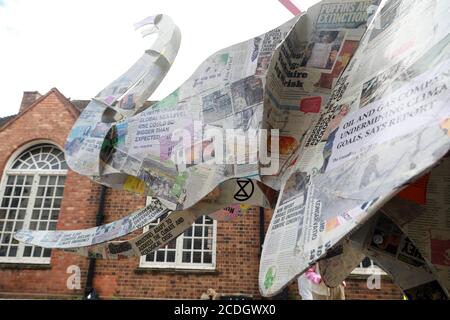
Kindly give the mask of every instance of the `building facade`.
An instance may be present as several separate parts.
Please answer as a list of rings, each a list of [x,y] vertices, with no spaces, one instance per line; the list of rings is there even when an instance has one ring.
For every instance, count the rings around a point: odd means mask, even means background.
[[[69,131],[88,101],[66,99],[56,88],[42,96],[36,92],[25,92],[18,114],[0,119],[0,169],[1,173],[0,194],[0,298],[57,298],[80,299],[85,296],[86,286],[94,288],[100,297],[106,299],[125,298],[152,299],[197,299],[210,288],[220,294],[229,295],[235,294],[248,296],[256,299],[261,298],[258,287],[259,260],[264,233],[270,221],[272,211],[252,208],[246,217],[227,222],[218,222],[203,216],[187,231],[163,249],[144,257],[117,261],[98,260],[94,261],[65,252],[24,245],[14,240],[12,234],[22,228],[38,230],[65,230],[95,227],[99,208],[104,218],[102,223],[111,222],[146,204],[146,197],[108,188],[103,195],[104,205],[99,207],[103,187],[68,169],[62,149]],[[346,295],[348,299],[402,299],[402,294],[386,275],[382,276],[381,287],[373,289],[367,288],[367,277],[375,268],[368,259],[347,279]],[[297,284],[293,282],[280,298],[299,299]]]

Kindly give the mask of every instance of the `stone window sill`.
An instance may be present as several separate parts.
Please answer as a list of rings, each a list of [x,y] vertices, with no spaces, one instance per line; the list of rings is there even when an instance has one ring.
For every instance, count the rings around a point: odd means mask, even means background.
[[[24,263],[0,263],[0,270],[10,269],[17,270],[25,270],[29,269],[34,270],[44,270],[51,269],[51,265],[49,264],[42,264]]]
[[[218,270],[214,269],[193,269],[171,268],[162,268],[142,267],[137,267],[139,268],[135,269],[135,273],[140,274],[145,273],[158,274],[156,273],[173,274],[183,274],[204,275],[219,275],[220,273]]]

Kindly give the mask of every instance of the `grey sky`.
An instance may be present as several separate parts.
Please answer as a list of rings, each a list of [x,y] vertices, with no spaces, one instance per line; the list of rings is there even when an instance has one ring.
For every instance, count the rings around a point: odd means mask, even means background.
[[[23,91],[38,91],[43,94],[53,87],[57,87],[66,96],[75,99],[89,99],[128,68],[143,52],[142,39],[132,26],[136,22],[148,16],[160,13],[169,14],[182,31],[182,41],[179,53],[171,70],[151,99],[161,99],[182,84],[202,61],[215,51],[265,32],[281,24],[291,18],[292,14],[276,0],[229,0],[225,1],[183,0],[63,0],[0,0],[0,41],[2,48],[0,52],[0,88],[1,100],[0,117],[17,113]],[[303,1],[308,5],[317,1]]]

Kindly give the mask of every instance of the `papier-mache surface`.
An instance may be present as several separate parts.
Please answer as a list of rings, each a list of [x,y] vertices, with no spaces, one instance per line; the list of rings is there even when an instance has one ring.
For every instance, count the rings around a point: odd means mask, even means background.
[[[154,199],[147,207],[115,222],[91,229],[67,231],[20,231],[14,236],[20,241],[45,247],[58,248],[86,256],[113,259],[149,254],[180,234],[202,215],[228,220],[244,214],[225,214],[251,205],[275,208],[264,242],[260,265],[259,284],[262,296],[274,296],[320,259],[326,284],[336,286],[366,254],[373,257],[397,279],[400,286],[413,297],[421,295],[417,287],[435,281],[437,285],[428,285],[448,297],[448,259],[432,255],[449,249],[449,231],[432,224],[429,238],[412,230],[420,217],[434,214],[420,209],[404,226],[396,219],[405,208],[395,195],[437,165],[450,149],[450,97],[449,84],[450,68],[449,3],[445,1],[355,0],[324,0],[300,15],[262,35],[218,51],[201,64],[189,79],[163,100],[152,103],[146,102],[167,73],[177,54],[181,37],[179,29],[167,15],[155,15],[134,25],[145,39],[149,34],[157,33],[156,40],[131,68],[97,95],[82,113],[69,134],[65,148],[67,162],[71,169],[107,186],[149,196]],[[379,221],[396,226],[424,258],[423,275],[417,283],[407,283],[410,268],[397,261],[399,256],[376,255],[361,239],[369,237]],[[114,240],[159,219],[163,218],[159,225],[134,238],[119,242]],[[269,196],[268,191],[278,194],[276,205]],[[448,217],[449,210],[442,209],[439,214]],[[432,253],[427,252],[429,243],[436,248]]]

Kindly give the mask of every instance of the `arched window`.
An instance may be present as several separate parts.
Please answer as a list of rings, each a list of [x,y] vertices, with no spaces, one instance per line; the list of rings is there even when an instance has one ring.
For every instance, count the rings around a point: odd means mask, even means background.
[[[14,232],[24,228],[32,230],[55,230],[60,210],[67,171],[67,165],[62,151],[57,147],[51,144],[43,143],[28,148],[10,161],[4,172],[0,190],[1,199],[0,208],[0,262],[27,263],[49,263],[51,250],[35,246],[30,246],[17,242],[13,237]]]

